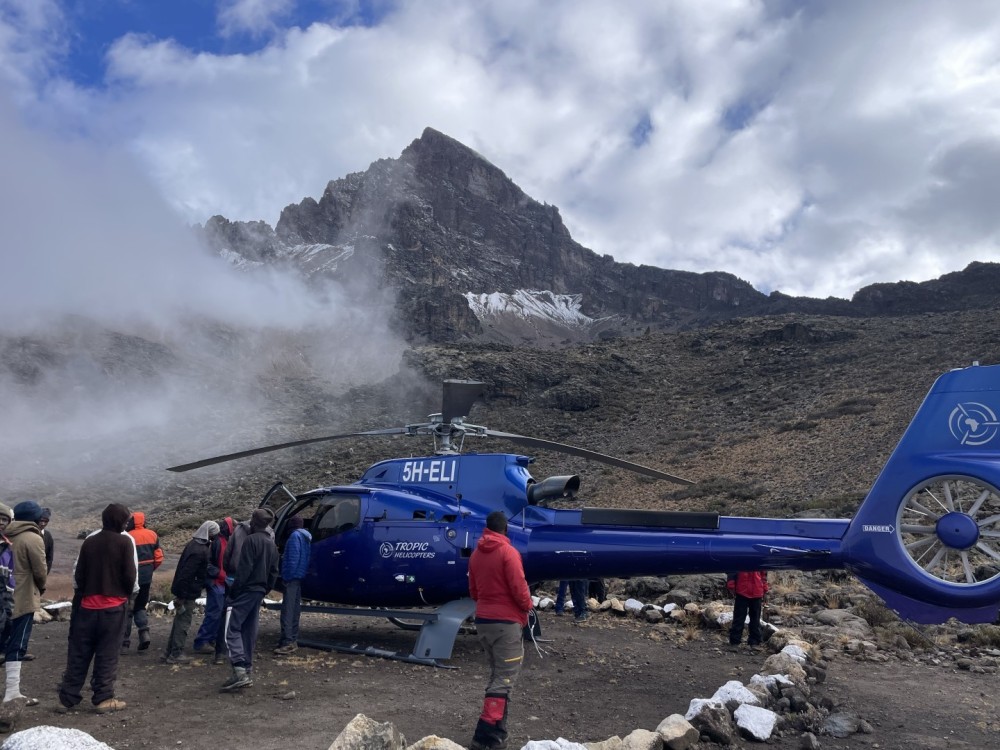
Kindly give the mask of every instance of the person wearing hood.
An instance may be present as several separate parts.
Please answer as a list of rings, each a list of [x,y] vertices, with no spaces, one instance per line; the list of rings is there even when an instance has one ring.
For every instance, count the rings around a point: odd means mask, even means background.
[[[69,630],[66,668],[58,692],[60,704],[66,712],[74,710],[82,700],[81,689],[93,662],[91,679],[92,701],[98,713],[103,714],[121,710],[126,707],[125,701],[115,698],[115,689],[119,652],[128,612],[129,600],[133,592],[137,575],[133,541],[123,532],[131,514],[125,505],[111,503],[102,511],[102,529],[84,540],[75,566],[76,604],[73,608]]]
[[[162,564],[164,557],[156,532],[146,527],[144,512],[135,511],[126,526],[126,530],[135,542],[137,557],[139,590],[134,599],[131,611],[127,619],[122,649],[127,651],[130,646],[133,621],[138,631],[138,650],[147,650],[151,642],[149,631],[148,615],[146,610],[154,571]]]
[[[221,692],[237,691],[252,686],[252,664],[257,635],[261,602],[268,591],[274,588],[279,574],[279,554],[273,538],[273,531],[270,526],[273,520],[273,513],[267,509],[259,508],[254,511],[250,520],[250,533],[242,542],[240,551],[234,567],[228,570],[232,579],[229,594],[231,609],[226,634],[226,644],[233,671],[232,675],[220,688]]]
[[[520,670],[524,655],[522,633],[533,605],[520,554],[507,538],[507,520],[503,511],[494,511],[487,516],[486,527],[469,561],[468,573],[470,597],[476,602],[475,622],[480,641],[486,652],[490,667],[490,674],[480,715],[469,750],[498,750],[507,746],[507,713],[509,697]]]
[[[308,571],[310,560],[311,534],[304,527],[304,519],[299,515],[292,515],[287,522],[287,527],[290,531],[281,560],[281,578],[284,584],[284,592],[281,606],[280,625],[281,629],[279,645],[274,650],[275,654],[286,656],[294,654],[297,649],[297,642],[301,609],[302,580]]]
[[[42,516],[42,508],[38,503],[28,500],[16,504],[13,509],[14,520],[6,527],[6,537],[10,540],[13,552],[15,585],[11,618],[11,629],[6,648],[6,686],[2,708],[11,708],[10,704],[17,702],[20,706],[37,704],[37,699],[28,699],[20,693],[20,678],[22,662],[26,653],[32,630],[34,614],[40,607],[42,594],[46,588],[47,571],[43,536],[37,522]]]
[[[174,595],[174,619],[163,660],[166,664],[190,663],[191,658],[183,653],[195,607],[195,601],[200,595],[205,585],[212,542],[219,533],[219,525],[214,521],[204,521],[183,551],[177,565],[170,592]]]
[[[214,652],[214,664],[225,663],[225,620],[226,580],[227,574],[223,563],[228,543],[236,524],[232,517],[227,517],[218,522],[221,531],[213,541],[210,551],[210,560],[205,587],[206,591],[206,601],[204,619],[194,640],[194,651],[201,653]]]

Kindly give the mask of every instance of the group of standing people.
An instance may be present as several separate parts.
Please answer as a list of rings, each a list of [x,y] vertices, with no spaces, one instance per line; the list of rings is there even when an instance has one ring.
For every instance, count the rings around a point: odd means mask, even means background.
[[[300,516],[289,518],[290,535],[281,560],[274,539],[272,511],[258,508],[247,522],[237,523],[231,518],[203,522],[181,554],[171,586],[175,616],[162,661],[172,664],[191,660],[183,653],[197,598],[207,590],[205,619],[194,641],[197,649],[214,648],[217,664],[222,659],[231,663],[233,674],[220,688],[224,693],[252,686],[252,666],[262,600],[283,574],[286,592],[282,608],[282,636],[276,654],[295,653],[301,600],[301,582],[309,567],[310,537]],[[75,712],[89,671],[95,711],[102,714],[125,709],[127,703],[114,695],[119,656],[130,649],[134,624],[139,651],[147,650],[151,643],[147,606],[154,572],[165,560],[156,532],[146,527],[145,513],[131,511],[123,504],[111,503],[102,511],[102,528],[85,538],[73,570],[74,592],[68,636],[66,668],[58,687],[59,711]],[[0,731],[9,731],[24,707],[39,703],[19,691],[22,662],[32,658],[27,652],[35,613],[39,608],[53,560],[54,542],[46,527],[52,513],[33,501],[23,501],[11,508],[0,503],[0,650],[4,654],[6,682],[0,713]]]
[[[187,663],[192,658],[184,652],[197,598],[206,590],[205,618],[194,639],[194,651],[201,653],[214,653],[215,664],[229,662],[233,673],[219,689],[223,692],[234,692],[253,685],[253,660],[259,625],[259,615],[264,596],[276,586],[280,577],[284,586],[281,620],[281,638],[275,654],[290,655],[296,651],[301,603],[301,583],[309,568],[311,538],[300,516],[291,516],[286,523],[290,533],[285,543],[284,555],[280,556],[274,539],[273,512],[259,507],[248,521],[237,523],[231,517],[203,523],[182,552],[171,587],[176,615],[162,660],[169,664]]]

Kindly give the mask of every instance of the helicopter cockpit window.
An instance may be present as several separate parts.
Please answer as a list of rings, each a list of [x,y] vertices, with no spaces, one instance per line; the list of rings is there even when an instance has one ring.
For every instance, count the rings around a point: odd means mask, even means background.
[[[361,499],[355,495],[334,497],[328,502],[320,506],[312,524],[312,534],[314,542],[345,532],[357,527],[361,519]]]

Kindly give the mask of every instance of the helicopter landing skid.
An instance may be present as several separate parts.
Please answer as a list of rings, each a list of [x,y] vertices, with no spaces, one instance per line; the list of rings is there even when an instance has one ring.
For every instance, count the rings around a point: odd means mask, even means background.
[[[299,638],[297,645],[319,650],[330,651],[383,658],[415,664],[448,669],[457,669],[456,666],[448,665],[431,658],[423,658],[401,652],[395,652],[371,646],[362,646],[355,644],[338,643]]]
[[[397,625],[398,620],[423,620],[413,653],[394,652],[369,646],[365,647],[354,644],[343,644],[300,638],[297,644],[310,648],[371,656],[442,668],[457,668],[439,663],[438,659],[447,659],[451,657],[455,639],[465,621],[475,613],[475,603],[470,597],[451,601],[431,611],[413,610],[367,609],[309,605],[303,605],[300,610],[305,613],[318,613],[353,616],[385,618]],[[266,607],[270,609],[280,609],[280,604],[267,603]]]

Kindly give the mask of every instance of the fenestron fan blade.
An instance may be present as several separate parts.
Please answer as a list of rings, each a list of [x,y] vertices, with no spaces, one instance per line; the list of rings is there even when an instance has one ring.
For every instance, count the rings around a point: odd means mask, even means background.
[[[475,401],[482,398],[485,392],[485,383],[479,381],[463,380],[445,380],[443,386],[442,421],[446,424],[456,417],[467,417]]]
[[[663,472],[635,463],[589,450],[552,441],[515,434],[490,430],[486,430],[484,434],[491,437],[496,437],[505,439],[528,446],[556,451],[597,461],[647,476],[683,485],[692,485],[692,481]]]
[[[325,436],[294,441],[266,446],[210,458],[186,464],[170,467],[166,470],[178,473],[251,456],[293,447],[359,436],[371,436],[401,434],[408,434],[408,429],[403,427],[367,431]]]

